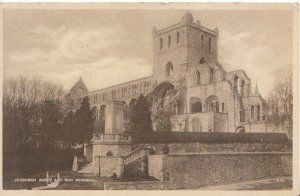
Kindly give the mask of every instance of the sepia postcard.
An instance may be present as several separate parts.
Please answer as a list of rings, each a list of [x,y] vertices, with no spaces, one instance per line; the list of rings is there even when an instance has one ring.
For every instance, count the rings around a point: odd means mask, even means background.
[[[171,3],[167,4],[151,3],[103,4],[99,3],[87,4],[1,4],[2,76],[2,141],[1,195],[36,195],[55,194],[85,194],[79,190],[89,190],[91,194],[117,194],[111,190],[119,190],[118,194],[170,194],[212,195],[216,194],[235,195],[299,195],[298,107],[299,73],[298,4],[213,3]],[[132,190],[147,190],[142,193]]]

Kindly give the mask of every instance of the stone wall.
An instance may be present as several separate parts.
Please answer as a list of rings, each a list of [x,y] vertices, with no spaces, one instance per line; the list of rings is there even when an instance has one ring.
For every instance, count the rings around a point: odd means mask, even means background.
[[[142,145],[142,146],[150,148],[152,148],[155,150],[155,154],[162,154],[162,149],[164,145],[167,145],[169,149],[169,153],[173,154],[180,153],[193,153],[224,152],[291,152],[292,150],[292,145],[288,143],[284,144],[278,143],[261,143],[263,142],[257,143],[204,143],[194,142],[191,142],[187,143],[173,143],[165,144],[161,143],[135,144],[134,147],[136,148]]]
[[[111,151],[113,154],[113,156],[122,156],[127,154],[131,152],[132,151],[131,144],[102,144],[98,145],[93,145],[93,157],[100,156],[106,156],[107,152]]]
[[[110,177],[114,174],[118,175],[117,176],[117,177],[121,177],[123,174],[124,169],[123,164],[123,159],[120,157],[101,157],[100,160],[100,166],[99,163],[99,158],[95,158],[93,162],[93,171],[91,171],[95,174],[98,174],[99,172],[99,167],[100,169],[100,174],[101,176]]]
[[[133,182],[106,182],[104,185],[104,190],[163,190],[168,189],[168,183],[157,181],[137,181]]]
[[[225,132],[229,131],[227,129],[227,113],[221,113],[215,112],[217,113],[213,113],[214,117],[214,131],[219,132]]]
[[[177,115],[172,117],[171,120],[172,125],[171,130],[172,131],[179,131],[184,132],[182,131],[193,132],[209,132],[210,130],[214,132],[226,132],[227,130],[227,113],[215,112],[202,112],[198,113],[195,113],[187,115]],[[195,130],[195,125],[194,127],[193,123],[196,119],[198,130]],[[186,122],[188,122],[188,125],[186,125]]]
[[[249,180],[281,176],[288,174],[291,174],[292,154],[290,153],[208,153],[206,154],[186,154],[152,155],[149,156],[149,175],[154,177],[162,181],[168,182],[171,189],[195,189],[203,186],[227,183],[235,183]],[[157,164],[158,161],[162,164]]]

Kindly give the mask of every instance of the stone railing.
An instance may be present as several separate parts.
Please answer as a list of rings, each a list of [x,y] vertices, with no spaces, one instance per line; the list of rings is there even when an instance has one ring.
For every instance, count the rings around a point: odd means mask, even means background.
[[[92,144],[93,142],[94,144],[98,142],[102,143],[105,142],[124,142],[128,143],[132,142],[132,138],[131,135],[127,134],[105,134],[101,133],[103,134],[95,134],[92,140]]]
[[[154,37],[168,32],[181,27],[185,25],[181,23],[177,23],[177,24],[170,26],[154,32],[153,35]],[[209,29],[198,24],[194,23],[188,25],[198,29],[210,34],[217,36],[218,34],[217,32]]]
[[[140,147],[126,155],[122,157],[124,161],[125,166],[126,165],[133,161],[137,160],[139,158],[144,156],[148,156],[149,154],[149,150],[145,148]]]
[[[168,32],[180,27],[183,26],[181,23],[177,23],[177,24],[170,26],[160,30],[156,31],[153,36],[157,36]]]

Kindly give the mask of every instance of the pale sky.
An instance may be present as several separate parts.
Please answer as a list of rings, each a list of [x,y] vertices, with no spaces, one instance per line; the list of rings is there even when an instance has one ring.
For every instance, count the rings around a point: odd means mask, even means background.
[[[23,75],[36,75],[63,86],[65,90],[69,90],[81,76],[90,91],[151,75],[153,67],[152,30],[153,26],[159,29],[178,23],[187,10],[4,10],[4,77]],[[283,69],[292,69],[292,11],[283,10],[189,10],[193,15],[195,21],[199,19],[202,25],[211,29],[219,28],[219,61],[227,72],[237,69],[244,69],[252,80],[253,88],[257,79],[259,91],[266,98],[276,79]]]

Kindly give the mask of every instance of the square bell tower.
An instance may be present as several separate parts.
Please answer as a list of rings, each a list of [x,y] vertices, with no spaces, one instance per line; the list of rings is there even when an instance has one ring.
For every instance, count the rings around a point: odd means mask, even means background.
[[[186,69],[192,66],[213,62],[217,62],[217,51],[218,29],[211,30],[202,26],[198,19],[195,23],[191,13],[188,12],[181,18],[180,22],[171,26],[158,30],[154,27],[152,32],[153,38],[153,49],[154,71],[154,76],[159,82],[164,80],[173,79],[178,79],[185,73]]]

